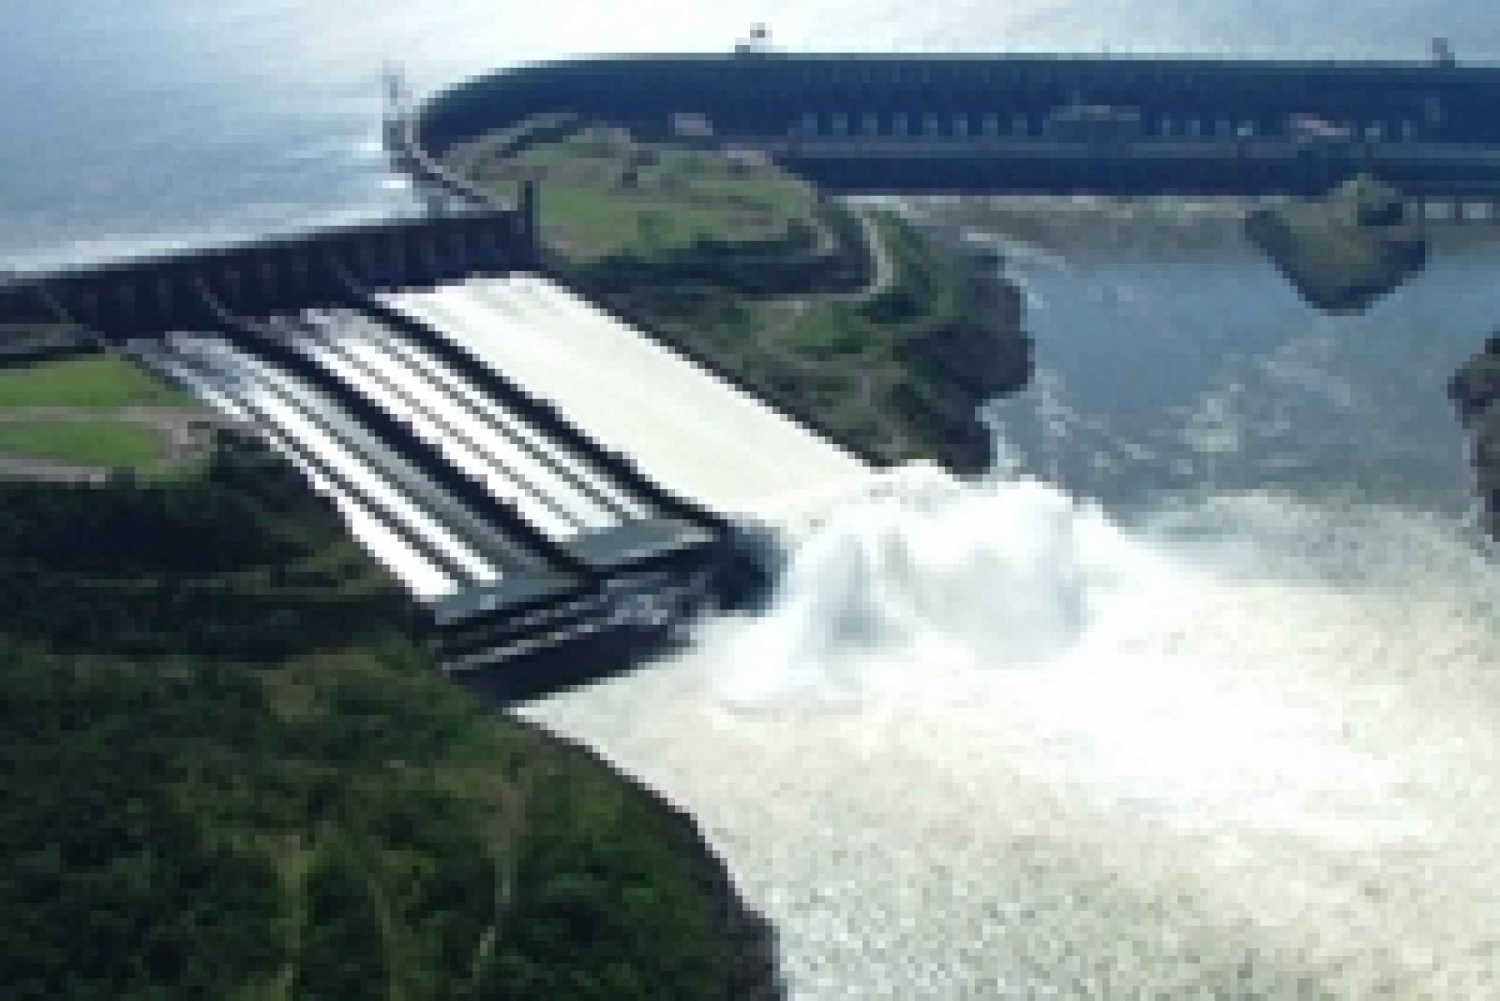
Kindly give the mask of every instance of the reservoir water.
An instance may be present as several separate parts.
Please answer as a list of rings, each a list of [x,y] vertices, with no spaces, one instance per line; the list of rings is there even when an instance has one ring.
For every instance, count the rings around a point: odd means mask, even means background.
[[[1327,318],[1307,309],[1213,211],[1062,207],[1026,218],[1006,206],[917,204],[910,210],[944,217],[1007,249],[1007,272],[1026,290],[1040,373],[1032,389],[991,409],[1007,461],[985,482],[957,485],[917,470],[879,494],[827,501],[791,540],[798,552],[777,604],[763,617],[706,624],[688,654],[525,710],[591,745],[693,811],[780,934],[796,998],[1129,997],[1500,997],[1500,736],[1500,573],[1471,528],[1463,447],[1440,390],[1444,378],[1500,321],[1499,250],[1444,244],[1426,275],[1359,318]],[[0,257],[16,268],[307,226],[409,208],[406,192],[386,174],[378,143],[380,62],[399,57],[420,89],[504,63],[576,51],[725,48],[756,19],[796,48],[1044,48],[1420,56],[1429,33],[1452,35],[1463,58],[1500,55],[1500,17],[1478,0],[1413,5],[1186,0],[1160,5],[1042,0],[1016,4],[774,3],[603,5],[564,0],[543,16],[460,0],[401,11],[359,0],[320,4],[73,0],[42,6],[1,0]]]

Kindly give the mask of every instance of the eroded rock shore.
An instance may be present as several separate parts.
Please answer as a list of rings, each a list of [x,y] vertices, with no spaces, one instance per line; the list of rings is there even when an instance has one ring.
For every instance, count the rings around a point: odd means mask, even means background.
[[[1464,365],[1449,383],[1448,392],[1457,410],[1459,418],[1471,435],[1473,460],[1477,475],[1477,487],[1484,505],[1485,528],[1491,537],[1500,542],[1500,331],[1488,337],[1485,348]]]

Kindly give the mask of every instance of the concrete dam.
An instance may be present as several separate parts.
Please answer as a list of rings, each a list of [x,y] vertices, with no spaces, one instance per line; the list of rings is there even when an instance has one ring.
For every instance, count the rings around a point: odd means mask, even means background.
[[[436,159],[457,143],[487,131],[515,127],[537,116],[563,114],[624,125],[646,137],[680,136],[763,152],[829,190],[849,192],[967,192],[1139,195],[1318,194],[1357,172],[1371,173],[1415,196],[1490,196],[1500,189],[1500,123],[1492,113],[1500,93],[1500,68],[1431,63],[1288,62],[1011,55],[952,56],[800,55],[747,52],[728,56],[643,56],[562,61],[500,71],[454,87],[423,106],[416,127],[419,145]]]
[[[536,272],[535,195],[527,190],[513,209],[488,208],[439,218],[382,223],[205,252],[172,255],[16,280],[0,293],[0,311],[9,319],[60,318],[92,328],[216,409],[253,427],[335,505],[363,545],[430,608],[438,663],[454,673],[507,665],[518,675],[541,669],[544,688],[584,650],[649,648],[686,615],[754,588],[765,570],[742,544],[760,511],[775,497],[865,475],[863,463]]]

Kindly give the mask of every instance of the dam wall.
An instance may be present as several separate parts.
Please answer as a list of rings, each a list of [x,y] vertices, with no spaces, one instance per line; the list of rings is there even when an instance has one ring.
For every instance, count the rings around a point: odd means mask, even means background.
[[[484,208],[451,215],[395,220],[333,228],[312,233],[67,269],[39,276],[18,276],[0,289],[0,323],[70,322],[118,339],[218,326],[219,318],[207,297],[238,313],[253,316],[349,303],[352,282],[370,289],[431,287],[477,275],[500,274],[537,267],[539,250],[535,192],[528,188],[519,209]]]
[[[566,113],[630,127],[646,137],[667,137],[689,120],[724,145],[765,149],[787,166],[832,190],[954,190],[1074,193],[1298,193],[1322,190],[1364,169],[1418,194],[1487,193],[1499,186],[1500,119],[1492,113],[1500,90],[1500,68],[1388,62],[1294,62],[1022,56],[904,56],[740,54],[729,56],[651,56],[587,59],[525,66],[480,77],[437,95],[418,111],[414,139],[434,160],[465,139],[543,114]]]

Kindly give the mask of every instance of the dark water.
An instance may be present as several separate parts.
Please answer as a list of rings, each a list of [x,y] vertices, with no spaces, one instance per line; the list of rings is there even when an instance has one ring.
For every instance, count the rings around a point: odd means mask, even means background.
[[[1056,206],[1046,219],[1034,214],[941,211],[997,236],[1008,252],[1007,272],[1027,293],[1029,327],[1037,342],[1038,377],[1025,393],[994,406],[993,415],[1026,470],[1119,507],[1150,506],[1164,494],[1277,490],[1334,503],[1364,501],[1465,515],[1471,507],[1472,474],[1443,387],[1454,371],[1500,321],[1500,290],[1491,279],[1500,265],[1500,243],[1438,238],[1428,270],[1360,315],[1331,317],[1306,305],[1264,257],[1242,239],[1233,209],[1156,207],[1131,210]]]

